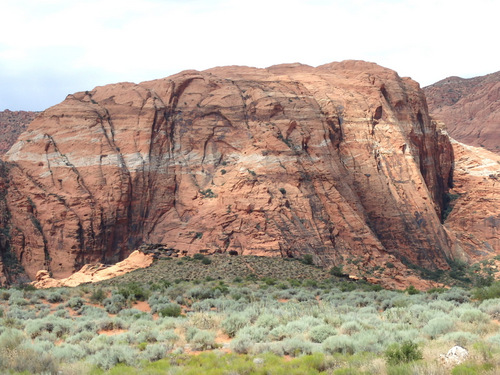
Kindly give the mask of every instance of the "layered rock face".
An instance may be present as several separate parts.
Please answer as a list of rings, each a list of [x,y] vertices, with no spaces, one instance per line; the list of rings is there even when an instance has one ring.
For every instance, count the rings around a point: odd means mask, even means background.
[[[453,188],[450,192],[450,206],[451,210],[445,221],[445,226],[455,236],[471,262],[486,258],[490,258],[500,253],[500,155],[488,151],[483,148],[477,148],[453,141],[453,146],[455,161],[453,184]]]
[[[500,71],[489,75],[467,79],[456,77],[449,77],[423,89],[427,97],[431,115],[446,123],[450,136],[466,144],[478,147],[483,147],[500,155]]]
[[[18,137],[27,127],[29,123],[31,123],[38,113],[39,112],[19,111],[14,111],[6,110],[4,111],[0,111],[0,155],[3,155],[14,144]]]
[[[297,64],[275,66],[265,69],[226,67],[202,71],[186,71],[167,78],[138,84],[126,83],[106,86],[68,96],[64,102],[41,113],[6,155],[8,184],[3,202],[8,211],[4,242],[33,280],[38,269],[48,269],[56,278],[65,277],[86,263],[120,261],[142,243],[163,243],[187,253],[222,252],[286,257],[312,254],[317,265],[344,265],[344,270],[351,273],[370,272],[374,278],[393,278],[406,272],[401,260],[427,267],[447,267],[445,259],[453,256],[455,244],[441,224],[441,211],[452,173],[452,148],[447,136],[429,117],[423,92],[415,81],[399,77],[395,72],[370,63],[349,61],[314,68]]]

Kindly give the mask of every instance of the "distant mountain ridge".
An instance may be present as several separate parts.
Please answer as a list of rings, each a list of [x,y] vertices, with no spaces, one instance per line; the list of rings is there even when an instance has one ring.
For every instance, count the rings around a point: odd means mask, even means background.
[[[435,118],[444,122],[451,137],[466,144],[478,147],[483,147],[493,152],[500,154],[500,71],[488,75],[466,79],[458,77],[449,77],[424,88],[427,99],[430,114]]]

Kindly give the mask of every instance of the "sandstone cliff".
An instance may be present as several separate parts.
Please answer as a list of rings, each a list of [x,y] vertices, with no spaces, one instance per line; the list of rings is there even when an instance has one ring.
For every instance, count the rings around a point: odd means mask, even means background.
[[[457,239],[465,254],[469,257],[470,262],[492,257],[500,253],[500,155],[488,151],[482,148],[477,148],[453,141],[453,147],[455,160],[454,169],[453,188],[450,192],[450,209],[445,222],[445,226]]]
[[[493,152],[500,153],[500,71],[489,75],[467,79],[456,77],[449,77],[423,89],[427,97],[431,115],[446,123],[449,135],[463,143],[478,147],[483,147]]]
[[[122,83],[77,93],[39,115],[6,155],[8,185],[2,202],[7,209],[3,251],[14,254],[32,280],[39,269],[48,269],[56,278],[65,277],[87,263],[120,261],[143,242],[163,243],[187,253],[236,251],[240,254],[296,257],[311,253],[316,263],[324,265],[344,264],[344,270],[386,280],[409,275],[399,260],[427,267],[447,268],[446,260],[462,250],[454,235],[441,224],[441,215],[452,178],[453,151],[448,137],[429,116],[424,95],[417,83],[379,66],[357,60],[313,67],[298,64],[280,65],[264,69],[229,67],[183,72],[167,78],[138,84]],[[479,243],[474,251],[483,251]]]
[[[0,155],[3,155],[14,144],[18,137],[27,127],[29,123],[31,123],[38,113],[39,112],[19,111],[14,111],[6,110],[4,111],[0,111]]]

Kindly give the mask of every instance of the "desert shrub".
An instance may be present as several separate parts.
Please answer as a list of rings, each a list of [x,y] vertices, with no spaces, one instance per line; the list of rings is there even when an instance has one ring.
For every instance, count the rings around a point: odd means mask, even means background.
[[[140,358],[144,359],[151,362],[153,361],[157,361],[165,357],[168,351],[172,349],[172,347],[163,343],[157,343],[153,344],[148,344],[145,349],[140,355]]]
[[[51,311],[50,312],[50,307],[44,304],[38,307],[38,312],[36,316],[36,318],[40,319],[50,315]]]
[[[123,295],[119,294],[113,294],[112,296],[107,298],[103,300],[103,305],[106,311],[111,314],[117,314],[123,309],[127,307],[127,302]]]
[[[227,316],[222,322],[221,327],[224,332],[230,337],[234,337],[239,330],[245,326],[250,323],[245,315],[236,313],[237,314],[232,314]]]
[[[289,337],[289,332],[284,325],[279,325],[271,330],[269,333],[269,338],[276,341],[280,341],[287,337]]]
[[[467,347],[468,345],[473,343],[480,339],[481,338],[477,335],[469,332],[465,332],[458,331],[454,332],[450,332],[442,336],[441,339],[463,347]]]
[[[323,324],[324,325],[319,325],[312,328],[309,332],[309,337],[311,341],[317,343],[321,343],[331,336],[336,336],[337,332],[331,325]]]
[[[49,302],[54,303],[58,303],[63,301],[64,299],[62,293],[59,291],[55,291],[48,293],[46,296],[46,300]]]
[[[300,302],[311,301],[315,301],[316,296],[313,292],[306,290],[301,289],[301,290],[296,293],[293,298]]]
[[[448,317],[438,317],[432,319],[423,327],[422,331],[433,339],[440,335],[444,334],[448,332],[452,329],[454,325],[454,321]]]
[[[492,317],[500,317],[500,298],[495,298],[493,299],[489,299],[482,301],[478,308]]]
[[[351,337],[344,335],[340,335],[338,336],[332,336],[326,339],[322,344],[322,348],[325,353],[330,354],[338,353],[345,354],[354,354],[354,343]]]
[[[191,341],[196,334],[197,333],[200,331],[198,328],[191,326],[187,326],[189,327],[186,327],[185,337],[188,342]]]
[[[49,352],[45,352],[41,353],[36,351],[30,346],[24,346],[22,347],[18,347],[7,353],[0,353],[0,362],[3,368],[9,370],[9,374],[11,372],[33,374],[58,374],[58,367],[57,362]]]
[[[387,338],[384,332],[376,332],[372,330],[361,332],[352,337],[354,349],[356,353],[364,352],[381,353],[386,346],[386,342]]]
[[[101,317],[95,320],[95,324],[98,330],[111,331],[111,330],[128,328],[128,326],[123,319],[117,318],[112,318],[108,316],[104,316],[106,317]]]
[[[459,288],[451,288],[442,293],[438,296],[438,300],[454,301],[459,303],[463,303],[471,301],[470,300],[471,293],[469,291]]]
[[[61,309],[57,309],[53,314],[53,316],[66,319],[71,319],[71,315],[70,315],[69,311],[68,311],[61,305],[59,306],[63,307]]]
[[[500,334],[496,334],[496,335],[491,336],[486,340],[492,344],[497,345],[495,346],[500,346]]]
[[[72,308],[74,310],[78,310],[85,304],[85,300],[80,297],[72,297],[66,302],[65,306],[68,307]]]
[[[94,331],[89,331],[82,331],[72,335],[70,335],[66,338],[65,342],[69,344],[79,344],[87,342],[89,342],[96,337],[97,333]]]
[[[215,307],[213,304],[214,299],[207,299],[196,302],[194,302],[191,306],[192,310],[198,312],[207,312],[211,310],[213,306],[214,307]]]
[[[4,301],[8,301],[10,297],[11,294],[10,293],[8,290],[5,290],[1,289],[0,292],[0,300]]]
[[[288,338],[283,341],[283,349],[285,353],[289,355],[294,357],[305,354],[311,354],[315,345],[310,342],[305,340],[304,337],[296,336],[297,337]]]
[[[257,319],[255,323],[256,326],[260,327],[264,327],[268,329],[272,329],[279,325],[280,322],[278,318],[275,314],[267,313],[262,313]]]
[[[172,330],[160,330],[160,332],[158,335],[158,341],[165,341],[170,343],[174,343],[178,341],[179,340],[179,336]]]
[[[251,326],[245,326],[238,331],[237,337],[241,335],[242,336],[247,336],[251,338],[253,342],[262,342],[266,341],[268,336],[269,330],[263,327]]]
[[[195,286],[187,291],[186,296],[195,300],[201,300],[210,298],[214,298],[214,290],[211,288],[204,286]]]
[[[445,300],[437,300],[429,303],[427,307],[432,310],[442,311],[443,312],[448,313],[455,309],[456,308],[456,304],[452,302]]]
[[[250,347],[249,352],[250,354],[255,355],[261,354],[264,353],[271,353],[278,356],[283,356],[285,355],[282,342],[266,342],[264,343],[256,343]]]
[[[230,347],[233,352],[240,354],[245,354],[249,353],[252,348],[255,344],[255,343],[251,338],[251,337],[246,335],[242,335],[233,339],[230,344]]]
[[[24,293],[21,291],[12,289],[9,296],[8,301],[10,306],[24,306],[29,304],[29,301],[24,298]]]
[[[91,363],[104,370],[108,370],[120,363],[126,364],[132,366],[136,365],[138,356],[137,352],[133,350],[130,346],[126,345],[114,345],[99,351],[88,359]]]
[[[416,343],[410,341],[406,341],[402,343],[396,343],[391,345],[387,348],[385,352],[385,356],[386,360],[389,365],[397,365],[403,363],[407,363],[422,359],[422,352]]]
[[[477,309],[467,309],[460,314],[459,320],[466,323],[475,323],[473,324],[482,323],[486,323],[490,321],[490,317],[485,313]]]
[[[166,304],[162,305],[158,311],[158,314],[162,317],[179,317],[181,314],[181,306],[175,303],[168,303],[170,304]]]
[[[362,327],[360,323],[356,321],[348,321],[341,325],[340,329],[341,329],[344,334],[351,335],[358,332],[362,330]]]
[[[204,257],[206,258],[202,259],[202,264],[207,265],[212,263],[211,259]]]
[[[78,345],[66,343],[63,343],[54,347],[52,350],[52,356],[59,361],[66,363],[70,363],[75,362],[86,357],[86,353],[87,354],[80,344]]]
[[[8,322],[7,322],[9,319],[20,320],[19,324],[20,323],[29,319],[36,319],[36,313],[34,310],[30,309],[21,308],[17,305],[14,305],[9,308],[4,314],[4,325],[8,326]]]
[[[103,289],[99,288],[98,289],[94,289],[90,297],[90,300],[92,303],[101,304],[107,296],[105,291]]]
[[[149,297],[148,302],[148,303],[151,308],[151,313],[155,313],[159,311],[160,306],[171,303],[171,300],[169,296],[163,295],[155,292]]]
[[[161,317],[157,320],[157,324],[158,328],[163,330],[168,329],[174,329],[178,327],[180,323],[178,318],[169,317],[165,317],[161,318]]]
[[[142,285],[137,282],[129,282],[119,287],[118,291],[117,293],[122,295],[126,300],[137,301],[144,301],[148,299],[150,293]]]
[[[119,317],[131,321],[129,320],[134,321],[139,319],[144,320],[153,320],[153,319],[152,315],[146,312],[139,310],[135,308],[128,308],[130,309],[125,309],[120,311],[117,315]]]
[[[220,315],[215,313],[209,312],[197,312],[195,313],[189,314],[189,320],[190,324],[200,329],[219,329],[222,319]]]
[[[486,286],[481,288],[477,288],[473,290],[472,295],[473,298],[476,299],[483,301],[484,300],[496,298],[500,298],[500,281],[494,281],[490,286]]]
[[[59,318],[51,316],[41,319],[31,320],[26,323],[25,331],[33,340],[40,335],[45,331],[56,335],[56,337],[60,338],[71,330],[72,322],[63,318]]]
[[[0,352],[5,351],[11,351],[21,345],[25,339],[24,333],[20,330],[16,329],[8,329],[0,335]]]
[[[210,349],[215,347],[215,339],[216,335],[215,332],[208,331],[204,330],[198,330],[194,335],[189,341],[189,342],[194,350],[201,350]]]

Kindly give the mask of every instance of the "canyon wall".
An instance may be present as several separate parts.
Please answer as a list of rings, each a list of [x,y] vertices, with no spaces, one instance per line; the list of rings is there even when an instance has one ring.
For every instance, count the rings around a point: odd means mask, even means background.
[[[358,61],[348,61],[315,67],[297,64],[280,65],[262,69],[242,67],[224,67],[201,71],[186,71],[164,79],[147,82],[108,85],[68,96],[63,102],[41,113],[4,157],[2,206],[5,210],[2,251],[17,260],[31,280],[39,269],[47,269],[57,278],[67,276],[88,262],[118,262],[143,243],[164,243],[187,254],[225,252],[271,256],[296,257],[311,254],[318,265],[342,265],[347,273],[365,275],[391,283],[412,273],[402,263],[431,268],[447,268],[447,259],[467,252],[451,229],[441,225],[453,176],[453,148],[445,131],[430,118],[424,94],[417,83],[375,64]]]

